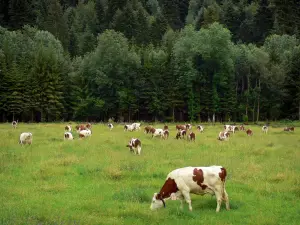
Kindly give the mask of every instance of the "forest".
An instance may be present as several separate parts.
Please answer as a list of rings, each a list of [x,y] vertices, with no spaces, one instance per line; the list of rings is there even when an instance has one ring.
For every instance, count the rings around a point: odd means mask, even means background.
[[[83,120],[88,121],[106,121],[111,118],[119,122],[136,120],[143,121],[208,121],[214,119],[220,122],[229,121],[248,122],[283,120],[300,120],[300,1],[296,0],[96,0],[0,0],[0,121],[4,122],[13,120],[41,122]]]

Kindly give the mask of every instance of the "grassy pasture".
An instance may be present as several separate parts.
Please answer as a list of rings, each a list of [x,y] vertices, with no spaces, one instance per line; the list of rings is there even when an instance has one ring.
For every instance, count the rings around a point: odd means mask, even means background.
[[[104,124],[94,125],[92,137],[81,141],[74,131],[75,141],[63,141],[64,124],[20,124],[14,131],[9,123],[0,125],[0,224],[155,224],[221,224],[299,224],[300,218],[300,132],[297,127],[294,133],[284,133],[282,128],[270,128],[267,135],[263,134],[260,127],[253,125],[249,126],[254,132],[254,136],[248,138],[244,132],[238,132],[225,142],[217,141],[217,136],[223,125],[210,126],[206,124],[204,134],[196,133],[196,143],[190,143],[185,140],[175,140],[175,125],[169,124],[170,136],[169,140],[153,139],[142,131],[124,132],[122,126],[117,124],[111,132]],[[179,209],[180,201],[166,201],[166,208],[153,212],[149,209],[153,193],[159,191],[168,173],[174,169],[187,166],[207,166],[210,165],[223,165],[228,171],[226,186],[232,210],[227,212],[223,202],[220,213],[215,213],[216,205],[215,197],[192,195],[193,212],[189,212],[186,203],[183,211]],[[142,156],[134,155],[125,147],[131,137],[138,137],[142,142]],[[21,147],[18,143],[20,132],[33,132],[33,145]],[[158,124],[154,127],[163,128],[163,124]]]

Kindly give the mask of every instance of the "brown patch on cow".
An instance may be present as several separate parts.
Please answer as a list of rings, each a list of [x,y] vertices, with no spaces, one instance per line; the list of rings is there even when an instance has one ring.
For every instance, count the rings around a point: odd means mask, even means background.
[[[202,189],[203,190],[205,190],[207,186],[207,185],[202,184],[204,181],[203,171],[200,168],[199,171],[196,167],[193,172],[193,181],[197,183]]]
[[[159,193],[157,194],[156,199],[161,200],[165,198],[166,198],[170,197],[172,193],[176,193],[179,190],[176,183],[174,179],[168,178],[165,182]]]
[[[184,137],[186,134],[186,130],[182,130],[181,133],[182,136]]]
[[[166,124],[163,129],[166,130],[168,130],[168,126]]]
[[[176,130],[180,131],[181,130],[185,130],[186,128],[186,126],[184,125],[176,125]]]
[[[185,126],[186,130],[188,130],[192,127],[191,126],[190,124],[186,124]]]
[[[152,127],[151,129],[150,127],[150,133],[154,134],[156,130],[156,129]]]
[[[147,126],[144,128],[144,132],[148,134],[148,132],[149,134],[152,128],[152,126]]]
[[[230,133],[226,132],[225,135],[227,138],[230,137]]]
[[[93,126],[89,123],[87,123],[86,128],[91,129],[91,126]]]
[[[67,134],[69,133],[65,134],[65,138],[69,138],[69,134]]]
[[[225,168],[222,167],[221,170],[220,174],[219,172],[219,177],[220,177],[222,182],[226,182],[225,181],[227,174],[227,172]]]
[[[253,134],[252,130],[250,129],[249,128],[246,132],[248,136],[252,136]]]
[[[294,131],[294,127],[290,127],[290,131]]]
[[[67,126],[66,125],[65,130],[69,130],[69,127]]]
[[[80,139],[81,138],[84,138],[86,136],[83,134],[79,134]]]
[[[136,147],[141,146],[141,141],[138,139],[136,139],[133,143],[133,147],[138,148]]]
[[[76,130],[79,130],[80,126],[78,125],[76,125],[75,129],[76,127]]]
[[[189,135],[190,141],[195,141],[195,133],[191,132]]]

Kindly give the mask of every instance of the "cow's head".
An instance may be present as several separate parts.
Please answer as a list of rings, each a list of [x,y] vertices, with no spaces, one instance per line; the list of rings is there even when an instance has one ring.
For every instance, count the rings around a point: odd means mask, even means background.
[[[161,194],[154,193],[150,207],[151,210],[155,210],[163,207],[164,206],[165,208],[165,203],[163,199],[160,195]]]

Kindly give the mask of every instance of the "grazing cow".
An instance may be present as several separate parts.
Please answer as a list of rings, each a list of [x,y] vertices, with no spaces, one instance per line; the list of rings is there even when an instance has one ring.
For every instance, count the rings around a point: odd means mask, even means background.
[[[176,130],[178,131],[182,130],[186,130],[186,126],[184,125],[176,125]]]
[[[132,126],[133,126],[135,130],[140,130],[140,128],[141,124],[139,123],[133,123]]]
[[[188,140],[196,142],[195,141],[195,133],[191,132],[190,132],[188,136]]]
[[[177,132],[179,133],[176,134],[176,139],[178,139],[181,138],[179,139],[183,138],[183,140],[186,135],[186,130],[181,130]]]
[[[86,126],[87,129],[91,130],[92,126],[92,124],[91,123],[87,123]]]
[[[248,136],[252,136],[253,135],[253,131],[251,129],[247,129],[246,133]]]
[[[163,130],[168,130],[168,126],[166,125],[165,124]]]
[[[234,132],[239,130],[237,126],[231,125],[225,125],[224,127],[226,132],[229,132],[236,133]]]
[[[135,130],[135,126],[131,125],[125,125],[124,127],[124,131],[134,131]]]
[[[21,133],[19,141],[19,144],[24,145],[22,144],[27,144],[31,145],[32,143],[33,136],[32,133],[28,132],[23,132],[25,133]]]
[[[141,142],[140,140],[136,138],[132,138],[129,142],[129,144],[125,146],[130,148],[130,151],[134,152],[136,154],[140,155],[141,153]]]
[[[216,212],[220,211],[221,204],[223,200],[225,201],[227,210],[230,210],[229,199],[228,195],[225,189],[225,184],[226,180],[227,172],[225,168],[221,166],[211,166],[209,167],[189,167],[181,168],[174,170],[168,174],[166,180],[159,193],[154,193],[151,204],[150,209],[153,210],[163,207],[167,207],[165,201],[169,199],[173,200],[177,200],[177,199],[181,201],[181,209],[183,208],[183,204],[184,200],[188,203],[190,212],[192,210],[192,206],[191,202],[190,193],[194,194],[199,195],[211,194],[216,196],[217,203]]]
[[[149,134],[147,133],[151,133],[151,129],[154,127],[151,126],[146,126],[144,129],[144,133]]]
[[[198,130],[202,133],[204,131],[204,127],[200,125],[198,125],[197,127],[197,131]]]
[[[268,130],[268,126],[264,125],[262,128],[263,133],[267,134]]]
[[[186,129],[187,130],[191,130],[192,129],[192,125],[191,124],[187,124],[185,125]]]
[[[163,137],[164,139],[168,139],[169,135],[169,131],[168,130],[164,130],[163,133]]]
[[[152,138],[158,136],[160,136],[162,139],[164,136],[164,130],[162,129],[158,129],[152,128],[150,132],[152,133]]]
[[[65,131],[67,132],[71,132],[72,129],[70,125],[66,125],[68,126],[65,126]]]
[[[109,122],[108,127],[110,130],[110,132],[113,128],[114,127],[112,123],[110,123]]]
[[[240,125],[240,128],[239,128],[241,131],[245,131],[245,129],[244,125]]]
[[[288,131],[294,131],[294,127],[286,127],[285,126],[284,131],[290,132]]]
[[[16,121],[12,121],[12,126],[15,130],[17,128],[18,120]]]
[[[229,136],[230,138],[230,133],[225,130],[226,131],[222,131],[219,133],[218,140],[223,141],[224,140],[228,140]]]
[[[81,130],[79,133],[79,138],[83,138],[91,136],[92,134],[91,130],[87,129],[85,130]]]
[[[74,139],[72,133],[70,132],[65,132],[64,135],[64,140],[73,140]]]

